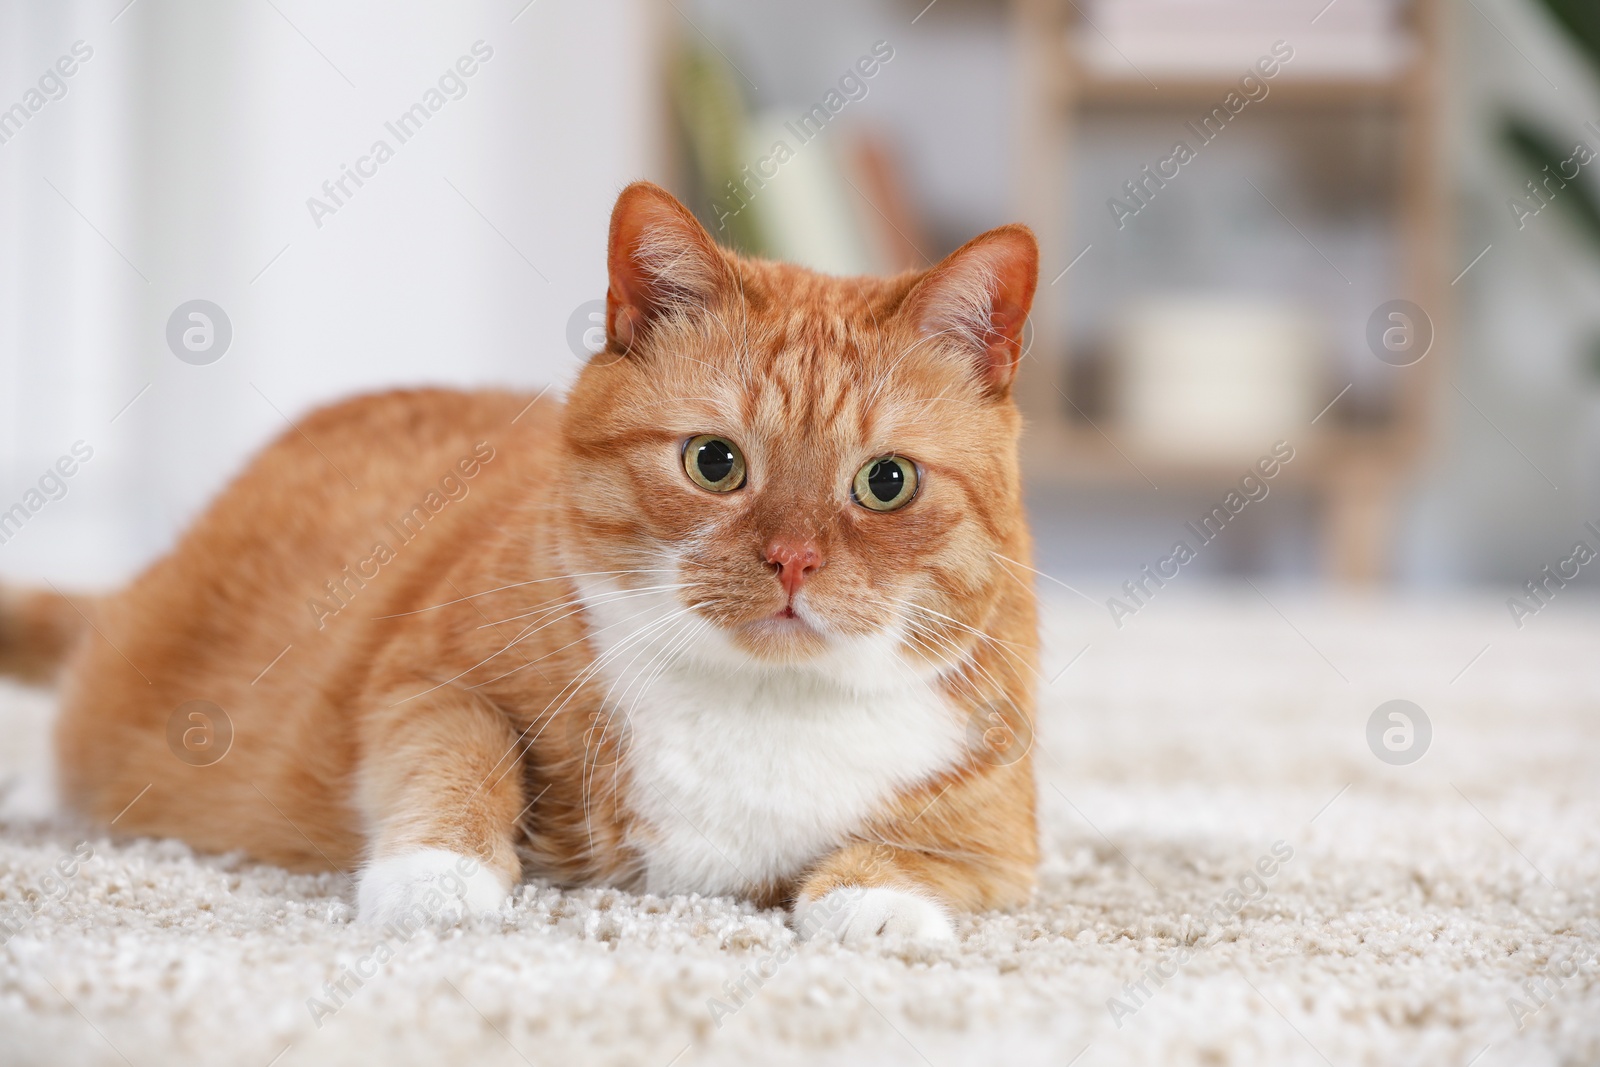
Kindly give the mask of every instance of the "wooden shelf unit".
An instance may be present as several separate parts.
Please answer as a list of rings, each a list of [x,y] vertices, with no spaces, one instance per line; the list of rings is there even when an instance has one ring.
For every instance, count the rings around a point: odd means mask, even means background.
[[[1412,44],[1410,59],[1395,75],[1378,78],[1280,75],[1264,108],[1346,111],[1388,109],[1399,124],[1395,159],[1399,293],[1426,309],[1433,325],[1433,346],[1421,362],[1397,371],[1390,416],[1376,426],[1343,426],[1330,413],[1295,443],[1300,454],[1285,475],[1319,497],[1325,573],[1346,583],[1371,583],[1388,574],[1400,494],[1429,441],[1430,410],[1449,348],[1446,202],[1442,184],[1441,0],[1409,0],[1404,29]],[[1215,103],[1236,86],[1236,78],[1159,76],[1157,89],[1130,68],[1126,78],[1087,70],[1077,60],[1073,34],[1090,31],[1075,0],[1012,0],[1019,66],[1021,151],[1017,193],[1023,217],[1034,225],[1042,246],[1041,283],[1034,311],[1034,342],[1020,374],[1018,395],[1029,424],[1024,443],[1024,468],[1031,483],[1057,487],[1108,485],[1214,488],[1235,482],[1241,470],[1140,455],[1113,423],[1072,418],[1062,393],[1070,356],[1064,324],[1071,313],[1070,274],[1058,274],[1082,249],[1070,246],[1069,194],[1078,122],[1085,112],[1188,110],[1198,103]]]

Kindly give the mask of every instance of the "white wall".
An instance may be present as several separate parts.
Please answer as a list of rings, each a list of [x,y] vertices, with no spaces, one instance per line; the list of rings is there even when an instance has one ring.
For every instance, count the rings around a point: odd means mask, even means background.
[[[309,406],[365,388],[420,383],[540,385],[569,377],[578,362],[565,341],[571,312],[604,293],[604,243],[610,202],[628,179],[659,176],[656,56],[649,1],[312,4],[309,0],[216,3],[109,0],[58,4],[0,2],[0,107],[10,106],[78,39],[94,48],[62,99],[45,105],[0,151],[0,512],[9,507],[78,439],[95,449],[63,499],[46,504],[0,550],[0,575],[94,584],[119,580],[160,551],[251,452]],[[232,322],[233,342],[220,361],[199,367],[179,361],[165,343],[166,320],[179,304],[198,297],[219,304]],[[494,53],[403,145],[386,128],[480,40]],[[318,228],[305,202],[382,138],[395,153]]]

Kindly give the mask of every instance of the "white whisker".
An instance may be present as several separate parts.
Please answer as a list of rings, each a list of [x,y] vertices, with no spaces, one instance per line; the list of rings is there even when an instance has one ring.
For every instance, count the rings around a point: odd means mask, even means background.
[[[545,729],[577,694],[585,682],[592,677],[607,663],[619,655],[634,643],[647,638],[650,634],[679,617],[693,611],[693,606],[675,611],[663,619],[648,623],[614,647],[598,656],[552,697],[543,710],[534,716],[495,765],[496,767],[521,745],[535,725],[545,720],[529,742],[536,741]],[[564,692],[569,694],[552,710],[551,706]]]
[[[642,570],[597,571],[578,574],[566,574],[512,583],[495,588],[426,607],[387,615],[371,617],[374,620],[397,618],[418,614],[511,589],[581,577],[604,576],[644,573],[653,571],[670,572],[671,568],[650,568]]]

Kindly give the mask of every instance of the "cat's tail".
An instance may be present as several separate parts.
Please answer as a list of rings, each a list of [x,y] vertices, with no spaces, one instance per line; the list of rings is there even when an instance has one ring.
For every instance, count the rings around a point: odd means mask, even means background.
[[[82,631],[87,628],[87,620],[68,598],[55,592],[17,589],[0,584],[0,675],[34,683],[48,683],[54,680],[63,661]]]

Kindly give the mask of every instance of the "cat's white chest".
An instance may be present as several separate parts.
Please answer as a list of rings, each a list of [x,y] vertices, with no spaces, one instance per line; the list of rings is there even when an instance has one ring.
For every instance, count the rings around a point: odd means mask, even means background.
[[[873,693],[854,692],[820,677],[756,669],[736,671],[693,662],[659,675],[631,708],[625,751],[630,807],[641,822],[631,840],[644,862],[644,889],[653,892],[743,893],[793,877],[843,843],[900,791],[953,766],[963,750],[963,733],[954,711],[931,683],[907,676],[903,685]]]

